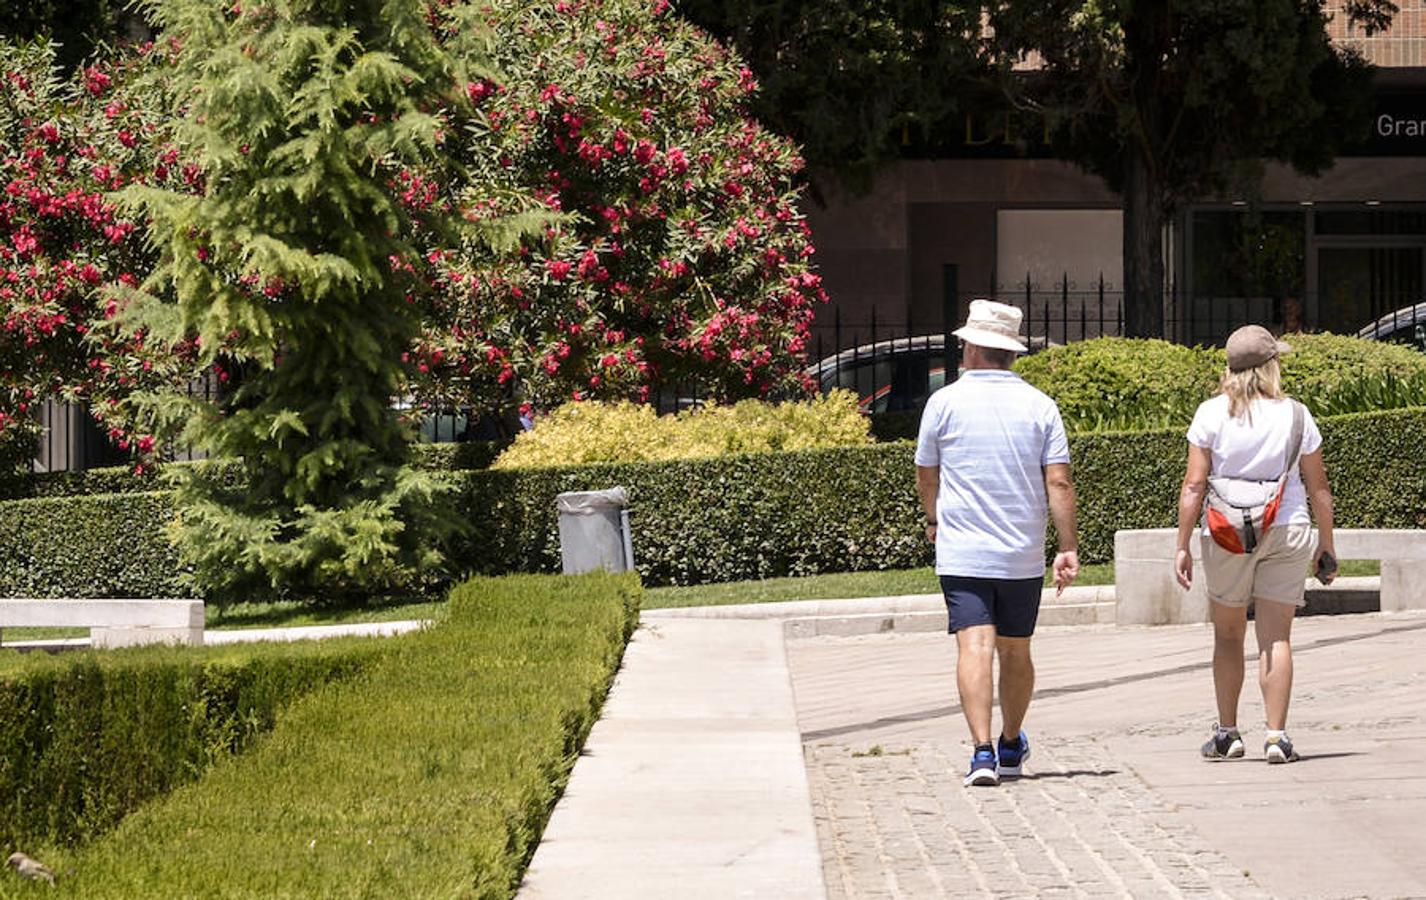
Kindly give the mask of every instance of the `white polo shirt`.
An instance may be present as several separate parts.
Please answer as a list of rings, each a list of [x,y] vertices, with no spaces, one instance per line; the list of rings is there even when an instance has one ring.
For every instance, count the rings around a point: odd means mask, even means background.
[[[1058,407],[1052,399],[1010,371],[979,369],[965,371],[958,380],[931,395],[922,417],[915,460],[920,467],[940,467],[937,507],[936,573],[980,578],[1017,579],[1044,577],[1048,504],[1043,470],[1046,465],[1070,462],[1068,443]]]

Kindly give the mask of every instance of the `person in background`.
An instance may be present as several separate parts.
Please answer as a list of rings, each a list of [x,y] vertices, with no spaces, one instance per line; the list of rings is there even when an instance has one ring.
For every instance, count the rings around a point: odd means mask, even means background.
[[[1290,633],[1295,611],[1304,604],[1305,579],[1311,562],[1325,584],[1336,575],[1332,497],[1322,458],[1322,436],[1309,411],[1282,393],[1279,356],[1291,348],[1259,325],[1238,328],[1227,340],[1227,364],[1218,394],[1199,406],[1188,431],[1188,463],[1180,495],[1175,572],[1179,584],[1187,590],[1193,583],[1192,535],[1204,509],[1209,475],[1271,483],[1287,475],[1276,517],[1252,552],[1234,552],[1219,545],[1204,527],[1202,560],[1214,633],[1213,672],[1219,720],[1200,754],[1210,760],[1243,758],[1245,751],[1236,715],[1244,677],[1244,648],[1248,606],[1252,603],[1259,660],[1258,675],[1266,713],[1265,759],[1270,763],[1291,763],[1300,757],[1285,730],[1293,679]],[[1300,434],[1300,447],[1290,447],[1294,433]],[[1318,527],[1313,531],[1308,499]]]
[[[1074,492],[1066,433],[1056,403],[1010,370],[1017,354],[1027,350],[1019,338],[1022,314],[1016,307],[979,299],[972,301],[966,325],[953,333],[964,342],[964,371],[957,381],[935,392],[928,401],[921,420],[916,454],[917,486],[926,519],[926,535],[936,548],[936,564],[958,649],[957,686],[974,747],[965,785],[990,786],[1021,774],[1031,748],[1022,726],[1033,694],[1035,673],[1030,650],[1044,580],[1047,507],[1060,542],[1053,568],[1056,586],[1063,591],[1078,575]],[[992,678],[994,658],[999,657],[1002,730],[997,744],[992,744]]]

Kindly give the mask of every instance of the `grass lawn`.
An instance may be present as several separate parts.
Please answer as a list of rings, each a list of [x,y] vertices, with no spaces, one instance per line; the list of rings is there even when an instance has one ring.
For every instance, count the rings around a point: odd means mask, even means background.
[[[645,589],[643,608],[662,608],[817,599],[836,599],[938,593],[939,585],[933,568],[926,567],[916,569],[844,573],[679,587]],[[1084,566],[1076,583],[1080,585],[1113,584],[1113,566],[1109,564]],[[1053,583],[1047,572],[1046,585]]]
[[[820,599],[837,599],[935,593],[940,590],[933,568],[926,567],[915,569],[845,573],[678,587],[645,589],[643,609]],[[1084,565],[1075,585],[1085,586],[1114,584],[1114,568],[1112,564]],[[1341,576],[1379,576],[1379,564],[1373,561],[1342,561]],[[1052,579],[1047,572],[1046,586],[1052,585]]]

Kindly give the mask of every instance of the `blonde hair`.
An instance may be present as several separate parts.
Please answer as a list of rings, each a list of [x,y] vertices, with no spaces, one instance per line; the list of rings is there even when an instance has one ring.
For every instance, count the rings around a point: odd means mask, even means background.
[[[1258,399],[1281,399],[1284,395],[1281,388],[1281,373],[1278,359],[1274,357],[1253,368],[1236,371],[1226,368],[1220,382],[1220,392],[1228,397],[1230,418],[1247,416],[1251,422],[1251,403]]]

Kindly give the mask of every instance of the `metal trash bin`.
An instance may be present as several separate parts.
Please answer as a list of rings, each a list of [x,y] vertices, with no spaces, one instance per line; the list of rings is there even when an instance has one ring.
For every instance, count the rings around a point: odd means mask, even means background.
[[[559,493],[557,503],[563,574],[570,575],[602,569],[613,572],[633,570],[634,564],[629,518],[627,492],[621,485],[607,490]]]

